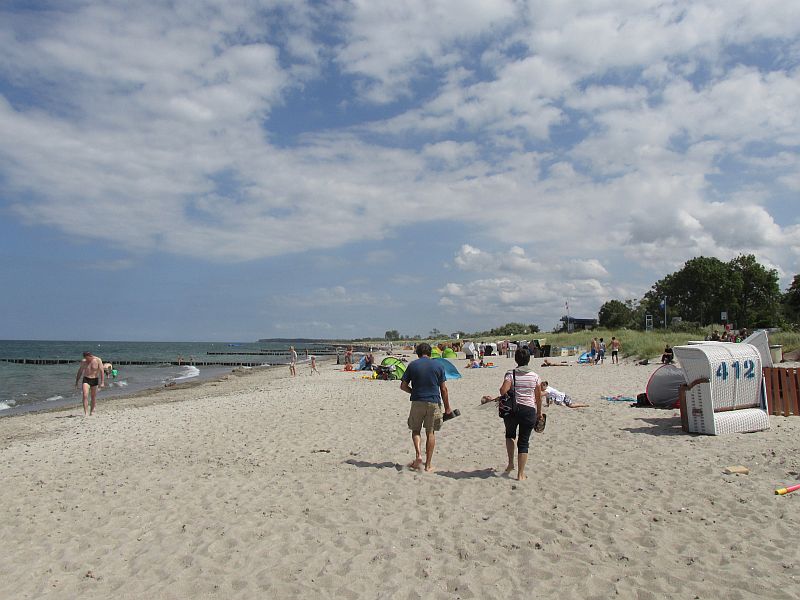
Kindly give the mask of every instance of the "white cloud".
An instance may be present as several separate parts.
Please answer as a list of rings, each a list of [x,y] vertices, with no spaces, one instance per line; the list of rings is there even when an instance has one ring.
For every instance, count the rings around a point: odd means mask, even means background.
[[[483,277],[463,282],[449,282],[440,289],[440,307],[462,309],[473,315],[498,318],[531,320],[545,318],[547,322],[536,323],[542,327],[550,328],[564,312],[565,301],[570,300],[573,307],[595,313],[603,300],[612,297],[617,290],[600,280],[607,280],[610,274],[598,259],[561,259],[558,253],[550,249],[541,252],[542,262],[534,262],[527,257],[523,248],[516,246],[503,253],[488,252],[464,244],[454,257],[454,263],[461,271],[469,273],[494,273],[493,277]]]
[[[515,1],[507,0],[486,1],[480,0],[442,0],[432,3],[421,0],[410,0],[400,3],[387,0],[355,0],[351,5],[350,18],[345,26],[346,42],[338,49],[336,60],[344,71],[366,77],[361,86],[361,97],[371,102],[386,103],[410,95],[409,84],[427,67],[447,67],[458,61],[465,50],[459,49],[458,44],[484,35],[487,31],[508,24],[516,15]]]
[[[394,304],[390,296],[386,294],[377,294],[367,291],[349,289],[344,286],[338,285],[337,286],[316,288],[303,293],[299,293],[273,298],[273,302],[277,304],[284,304],[288,302],[293,306],[307,308],[312,307],[351,306],[355,307],[372,306],[390,306]]]

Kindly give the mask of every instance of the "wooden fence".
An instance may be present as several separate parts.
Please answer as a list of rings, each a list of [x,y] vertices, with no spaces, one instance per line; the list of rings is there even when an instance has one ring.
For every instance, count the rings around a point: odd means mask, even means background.
[[[765,367],[763,370],[769,409],[772,415],[783,416],[800,416],[800,369],[796,368],[776,367]]]

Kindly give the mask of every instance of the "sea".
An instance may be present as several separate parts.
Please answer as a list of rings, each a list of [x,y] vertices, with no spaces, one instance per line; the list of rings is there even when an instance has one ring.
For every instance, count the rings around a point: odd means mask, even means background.
[[[108,378],[107,387],[99,391],[97,397],[98,409],[104,400],[179,383],[211,379],[230,372],[235,367],[195,365],[191,362],[238,362],[257,363],[264,366],[285,365],[288,361],[288,347],[293,344],[302,358],[304,349],[323,348],[324,344],[289,340],[253,342],[132,342],[106,341],[46,341],[0,340],[0,417],[21,413],[82,404],[81,394],[74,385],[82,353],[87,351],[114,365],[118,372],[117,379]],[[68,364],[19,364],[2,361],[8,359],[68,359],[76,361]],[[118,366],[117,361],[144,361],[157,363],[150,365]],[[287,354],[273,355],[258,354],[263,351],[279,351]],[[183,365],[173,364],[180,359]]]

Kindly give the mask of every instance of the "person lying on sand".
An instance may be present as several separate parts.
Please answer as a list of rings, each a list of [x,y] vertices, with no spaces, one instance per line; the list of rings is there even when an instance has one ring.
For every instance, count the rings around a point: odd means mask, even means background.
[[[545,359],[541,366],[543,367],[556,366],[571,366],[570,362],[564,361],[559,362],[561,363],[557,363],[549,361],[549,359]]]
[[[588,404],[583,404],[575,403],[570,396],[550,386],[549,385],[548,381],[544,380],[540,384],[542,394],[545,398],[547,407],[552,403],[559,405],[563,405],[569,408],[579,408],[588,407]]]

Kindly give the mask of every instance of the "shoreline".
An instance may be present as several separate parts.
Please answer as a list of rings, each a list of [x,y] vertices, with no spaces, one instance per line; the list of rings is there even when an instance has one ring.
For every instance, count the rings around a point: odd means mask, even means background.
[[[189,390],[207,385],[216,386],[232,377],[243,377],[281,368],[288,368],[288,364],[271,364],[266,366],[254,367],[236,367],[230,370],[204,377],[200,376],[183,381],[157,386],[147,387],[126,392],[115,388],[113,395],[105,397],[98,395],[96,412],[108,409],[113,409],[118,405],[138,399],[147,399],[134,405],[143,406],[158,403],[158,395],[171,390],[178,391]],[[81,396],[74,400],[61,400],[52,402],[42,401],[26,405],[13,407],[0,412],[0,420],[15,418],[32,414],[62,412],[76,410],[83,412]],[[317,364],[322,365],[331,360],[327,358],[317,359]],[[298,361],[298,367],[306,362]]]

